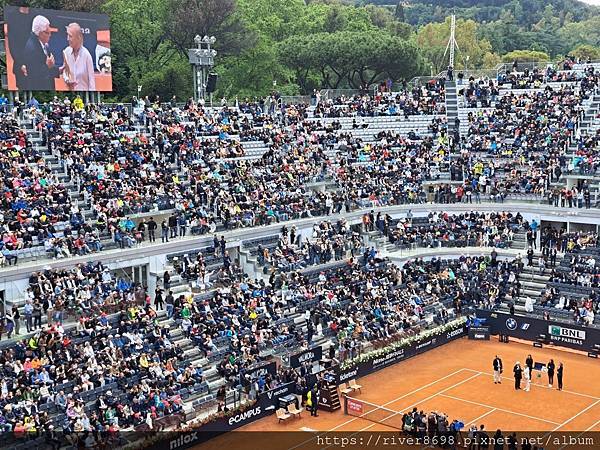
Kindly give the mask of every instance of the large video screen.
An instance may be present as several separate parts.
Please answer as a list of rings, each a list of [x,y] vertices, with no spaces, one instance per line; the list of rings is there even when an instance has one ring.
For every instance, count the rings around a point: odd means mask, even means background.
[[[109,20],[107,15],[22,7],[6,6],[4,10],[8,87],[9,91],[112,91],[110,36]]]

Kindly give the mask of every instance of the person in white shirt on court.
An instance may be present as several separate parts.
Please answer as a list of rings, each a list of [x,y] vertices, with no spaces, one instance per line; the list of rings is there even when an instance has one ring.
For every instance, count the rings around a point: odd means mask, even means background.
[[[527,393],[530,389],[531,383],[531,369],[527,364],[524,369],[524,378],[526,383],[524,391],[525,390]]]
[[[84,38],[83,31],[80,25],[76,23],[72,23],[67,26],[67,38],[69,45],[63,51],[64,66],[63,67],[63,76],[70,90],[79,91],[96,91],[93,60],[89,52],[83,45]]]

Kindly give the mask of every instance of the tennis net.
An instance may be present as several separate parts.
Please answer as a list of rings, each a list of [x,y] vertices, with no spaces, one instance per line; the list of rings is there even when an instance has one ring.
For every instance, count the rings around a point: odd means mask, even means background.
[[[351,397],[345,396],[344,399],[344,410],[345,414],[367,420],[376,423],[384,425],[397,430],[402,430],[402,412],[393,410],[386,407]]]

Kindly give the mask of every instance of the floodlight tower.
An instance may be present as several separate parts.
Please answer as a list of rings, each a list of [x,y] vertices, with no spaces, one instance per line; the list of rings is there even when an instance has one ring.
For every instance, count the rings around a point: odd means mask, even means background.
[[[456,22],[455,15],[451,15],[451,19],[450,36],[442,59],[444,60],[447,53],[449,52],[449,66],[454,68],[454,64],[455,50],[460,50],[456,41],[455,36]]]
[[[214,58],[217,54],[217,51],[210,47],[217,41],[215,37],[206,35],[203,37],[196,35],[194,41],[197,46],[198,47],[188,50],[189,61],[193,68],[194,82],[194,97],[195,101],[199,101],[201,99],[205,99],[206,93],[207,80],[210,70],[214,65]]]

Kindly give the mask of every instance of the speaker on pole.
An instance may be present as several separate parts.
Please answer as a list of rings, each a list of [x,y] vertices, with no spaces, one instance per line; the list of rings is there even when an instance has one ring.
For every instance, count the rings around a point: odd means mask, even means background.
[[[206,89],[207,93],[214,93],[216,90],[218,75],[215,73],[210,73],[208,76],[207,84]]]

